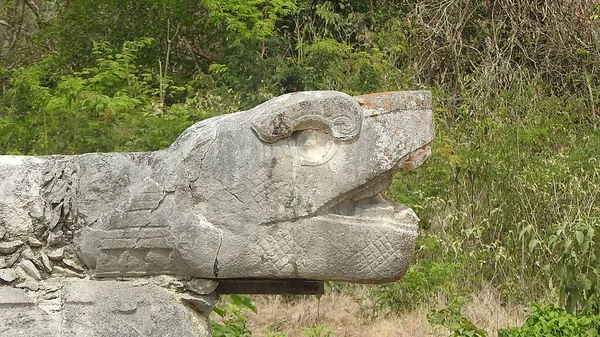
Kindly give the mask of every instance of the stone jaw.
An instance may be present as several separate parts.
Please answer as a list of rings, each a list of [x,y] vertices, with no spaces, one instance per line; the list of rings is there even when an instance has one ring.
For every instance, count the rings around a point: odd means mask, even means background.
[[[146,335],[211,335],[208,314],[215,302],[218,283],[226,279],[307,279],[378,283],[398,280],[408,269],[417,234],[418,219],[412,210],[386,199],[381,192],[389,186],[396,170],[418,168],[429,156],[434,132],[430,92],[396,92],[353,97],[335,91],[291,93],[274,99],[247,111],[209,119],[190,126],[168,149],[145,153],[96,153],[73,156],[0,156],[0,331],[40,331],[40,325],[58,335],[104,335],[127,334],[130,328]],[[165,313],[163,330],[147,330],[154,324],[147,319],[157,310]],[[90,310],[80,312],[81,303]],[[157,299],[161,304],[147,307]],[[15,315],[11,307],[23,311]]]
[[[433,132],[430,92],[399,92],[353,97],[337,92],[304,92],[285,95],[247,111],[218,117],[198,123],[186,130],[170,148],[150,153],[87,154],[78,156],[4,157],[0,163],[4,206],[15,209],[0,215],[10,236],[37,235],[76,254],[97,277],[139,276],[169,274],[206,278],[303,278],[371,283],[389,282],[400,278],[408,267],[416,236],[418,219],[410,209],[395,211],[396,205],[371,201],[390,184],[392,176],[398,169],[418,167],[429,155]],[[16,214],[22,222],[19,226],[7,216]]]

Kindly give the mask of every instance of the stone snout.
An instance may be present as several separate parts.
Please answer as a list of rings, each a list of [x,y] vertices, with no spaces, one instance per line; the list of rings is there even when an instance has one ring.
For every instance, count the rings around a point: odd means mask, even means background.
[[[398,280],[408,267],[417,233],[418,218],[411,210],[386,199],[381,193],[389,186],[396,171],[418,167],[429,155],[434,132],[430,92],[399,92],[353,97],[338,92],[322,91],[283,95],[247,111],[212,118],[192,125],[166,150],[144,153],[103,153],[74,156],[12,157],[0,162],[2,206],[13,211],[0,216],[8,231],[5,239],[17,239],[23,236],[38,236],[43,249],[64,247],[66,252],[78,254],[87,272],[103,278],[146,276],[167,274],[209,279],[274,278],[292,278],[377,283]]]
[[[426,92],[402,92],[356,98],[337,92],[305,92],[281,96],[248,111],[214,118],[197,124],[186,130],[170,148],[152,155],[153,173],[129,190],[138,191],[116,207],[118,211],[81,230],[77,239],[80,255],[99,277],[137,276],[159,274],[171,274],[214,279],[251,278],[296,278],[374,283],[398,280],[408,267],[416,239],[418,219],[412,211],[385,199],[380,193],[390,185],[394,173],[403,168],[411,169],[421,164],[430,154],[429,146],[433,138],[433,123],[430,94]]]
[[[311,282],[302,279],[379,283],[397,280],[407,271],[417,235],[418,218],[413,211],[386,198],[383,192],[389,186],[396,171],[416,168],[428,158],[434,134],[430,92],[397,92],[351,97],[337,91],[289,93],[243,112],[212,118],[192,125],[166,150],[143,153],[96,153],[73,156],[0,156],[0,330],[12,335],[47,333],[59,336],[171,335],[182,336],[210,336],[209,314],[219,293],[249,291],[249,284],[261,284],[262,293],[289,292],[291,284],[304,286]]]
[[[327,128],[302,130],[291,133],[286,145],[281,146],[286,153],[280,156],[295,164],[291,169],[281,169],[276,165],[269,171],[273,178],[290,182],[286,189],[268,189],[266,193],[285,207],[280,208],[274,203],[259,203],[259,208],[267,210],[259,223],[248,235],[250,242],[257,243],[243,251],[248,263],[237,268],[235,255],[229,260],[225,253],[221,259],[231,268],[220,275],[243,271],[249,277],[291,277],[371,283],[393,282],[403,276],[409,265],[417,235],[418,218],[412,210],[388,200],[381,194],[391,183],[394,173],[401,169],[413,169],[422,164],[431,154],[430,144],[433,138],[433,120],[430,94],[426,92],[400,92],[360,97],[356,100],[359,104],[361,119],[360,129],[353,138],[337,139],[327,132]]]

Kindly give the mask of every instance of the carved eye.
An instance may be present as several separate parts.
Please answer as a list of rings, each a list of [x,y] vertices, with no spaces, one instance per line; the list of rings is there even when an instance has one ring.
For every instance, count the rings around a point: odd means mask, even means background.
[[[335,154],[337,150],[337,144],[334,138],[327,133],[316,130],[302,130],[304,131],[294,132],[288,141],[288,145],[292,151],[300,160],[300,164],[304,166],[316,166],[328,162]]]

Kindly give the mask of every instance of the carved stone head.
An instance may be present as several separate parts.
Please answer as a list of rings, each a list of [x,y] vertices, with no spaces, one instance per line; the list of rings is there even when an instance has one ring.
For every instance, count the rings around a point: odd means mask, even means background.
[[[63,235],[63,244],[70,246],[97,277],[136,276],[171,274],[205,278],[301,278],[375,283],[396,280],[403,275],[409,263],[417,233],[418,219],[411,210],[386,199],[381,193],[390,185],[394,173],[402,168],[411,169],[421,164],[429,155],[434,132],[430,92],[394,92],[354,97],[333,90],[286,94],[246,111],[208,119],[190,126],[169,148],[157,152],[90,154],[75,156],[20,157],[18,165],[0,166],[0,175],[15,175],[10,166],[27,177],[29,200],[22,212],[14,211],[15,218],[32,218],[28,227],[11,224],[9,217],[2,219],[15,234],[29,230],[41,234],[42,239]],[[12,186],[4,182],[7,195]],[[64,236],[66,227],[71,236]]]

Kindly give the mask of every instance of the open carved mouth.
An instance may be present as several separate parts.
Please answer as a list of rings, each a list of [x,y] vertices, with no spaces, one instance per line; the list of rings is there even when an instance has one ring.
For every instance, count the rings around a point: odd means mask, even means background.
[[[291,255],[298,265],[302,266],[308,261],[319,260],[325,256],[333,262],[311,271],[307,268],[299,268],[298,276],[313,279],[330,279],[364,283],[383,283],[398,280],[408,269],[418,233],[419,220],[413,210],[386,197],[384,191],[390,186],[395,172],[401,169],[411,169],[418,166],[430,156],[430,143],[405,155],[389,170],[357,188],[348,192],[321,208],[315,217],[307,219],[302,225],[303,229],[295,234],[299,249]],[[274,237],[280,235],[277,227],[273,227]],[[300,226],[294,225],[292,232]]]
[[[331,202],[334,206],[330,207],[326,206],[327,214],[322,214],[322,217],[330,217],[332,221],[349,221],[364,225],[381,224],[387,224],[398,228],[402,228],[411,232],[417,232],[419,219],[410,208],[394,201],[387,197],[384,192],[391,184],[393,179],[393,175],[397,170],[402,169],[410,170],[418,166],[426,160],[431,155],[431,143],[420,148],[405,155],[393,169],[372,180],[358,189],[354,191],[349,192],[342,200],[338,199]]]
[[[417,224],[419,220],[411,209],[401,204],[395,202],[389,199],[382,192],[371,197],[358,200],[353,202],[347,201],[337,207],[330,216],[352,219],[364,224],[367,224],[375,222],[381,224],[388,224],[405,228],[412,231],[417,231]]]

